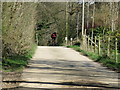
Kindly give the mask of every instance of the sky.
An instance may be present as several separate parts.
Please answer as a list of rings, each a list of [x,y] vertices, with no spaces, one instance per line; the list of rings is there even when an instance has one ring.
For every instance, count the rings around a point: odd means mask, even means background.
[[[82,1],[86,2],[90,2],[92,1],[99,2],[120,2],[120,0],[0,0],[0,1],[5,2],[67,2],[65,1],[74,2],[84,2]]]

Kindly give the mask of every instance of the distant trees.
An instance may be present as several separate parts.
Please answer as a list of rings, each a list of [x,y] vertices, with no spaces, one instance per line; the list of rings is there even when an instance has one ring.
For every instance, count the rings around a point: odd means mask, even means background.
[[[6,56],[6,55],[21,54],[26,53],[29,48],[34,44],[35,40],[38,45],[48,45],[49,41],[51,40],[50,38],[51,32],[52,34],[55,30],[58,34],[57,40],[59,46],[60,45],[64,42],[64,40],[67,33],[68,41],[71,38],[78,40],[81,38],[82,26],[82,4],[73,2],[68,2],[66,7],[66,3],[54,2],[49,2],[31,3],[23,2],[25,3],[19,2],[4,2],[2,5],[2,11],[3,9],[2,16],[2,24],[3,40],[2,38],[3,44],[3,55]],[[85,4],[85,11],[84,18],[85,20],[84,25],[84,29],[86,29],[86,34],[90,36],[92,36],[92,30],[93,32],[93,36],[97,36],[112,35],[119,38],[120,32],[120,25],[119,18],[118,18],[120,14],[119,10],[119,6],[120,4],[117,2],[96,2],[92,4],[91,4],[87,2]],[[68,23],[67,28],[66,30],[66,22]],[[67,6],[67,10],[66,12],[66,8]],[[67,20],[66,18],[67,15]]]
[[[58,40],[59,44],[64,42],[64,39],[67,33],[68,40],[70,40],[70,38],[76,39],[80,39],[82,30],[82,4],[77,3],[73,2],[63,3],[43,2],[45,3],[38,3],[37,10],[38,14],[37,15],[39,19],[38,20],[39,25],[38,26],[40,30],[39,31],[38,39],[39,43],[39,45],[47,45],[46,42],[48,42],[50,38],[49,37],[51,36],[49,36],[53,31],[57,31],[59,36],[58,35]],[[103,34],[111,32],[118,30],[119,26],[118,17],[119,13],[118,2],[89,2],[85,2],[85,11],[84,18],[85,20],[84,27],[85,25],[84,29],[86,29],[88,35],[89,33],[90,37],[92,34],[92,32],[94,36],[100,34],[100,35]],[[66,12],[66,8],[67,6],[67,10]],[[65,18],[67,17],[68,19]],[[66,25],[67,23],[67,27]],[[99,27],[99,31],[98,29]]]
[[[119,36],[120,32],[118,31],[120,31],[119,22],[118,23],[119,17],[118,19],[119,15],[119,3],[117,2],[95,2],[91,4],[87,2],[85,2],[85,10],[84,8],[85,14],[81,15],[83,17],[84,15],[84,20],[85,20],[84,24],[82,26],[84,25],[85,26],[84,29],[84,34],[88,35],[86,40],[86,36],[81,43],[85,43],[81,45],[83,46],[82,48],[86,50],[86,45],[87,47],[91,47],[90,48],[93,53],[93,49],[97,46],[95,45],[97,42],[99,49],[99,55],[105,56],[109,56],[108,57],[116,60],[117,63],[118,48],[120,47],[120,40]],[[82,6],[83,9],[83,7],[82,4],[78,4],[81,6]],[[89,46],[90,43],[91,46]],[[85,41],[90,41],[88,42]],[[88,43],[88,46],[87,45]]]
[[[65,36],[65,3],[55,2],[40,2],[39,4],[38,2],[37,9],[37,27],[38,29],[36,31],[36,35],[39,35],[36,37],[38,41],[38,45],[48,45],[48,43],[51,39],[50,36],[53,32],[57,32],[58,36],[57,38],[58,44],[64,43],[63,42],[63,40]]]
[[[96,6],[95,11],[95,15],[94,19],[95,17],[94,27],[92,28],[104,27],[102,30],[101,28],[102,32],[98,34],[103,34],[103,35],[108,32],[116,32],[114,31],[118,30],[118,10],[119,12],[118,7],[118,2],[96,2],[95,5]]]

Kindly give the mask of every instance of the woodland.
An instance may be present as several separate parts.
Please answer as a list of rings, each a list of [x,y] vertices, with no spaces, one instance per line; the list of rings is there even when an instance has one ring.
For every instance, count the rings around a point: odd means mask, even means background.
[[[69,38],[68,39],[68,43],[66,44],[70,45],[69,43],[72,37],[74,44],[80,45],[82,40],[82,32],[83,18],[82,20],[83,14],[83,4],[79,2],[35,2],[37,3],[31,2],[3,2],[1,3],[0,3],[2,7],[1,11],[2,21],[1,27],[2,35],[1,42],[2,40],[2,47],[3,69],[7,70],[9,69],[13,71],[16,68],[20,68],[27,65],[27,60],[31,58],[35,50],[37,45],[40,46],[50,46],[51,39],[50,35],[54,32],[57,32],[57,46],[61,46],[65,45],[65,37]],[[117,38],[117,51],[119,55],[120,49],[120,3],[118,2],[96,2],[92,3],[88,2],[84,2],[84,29],[87,32],[83,32],[88,36],[93,38],[91,39],[94,40],[95,36],[98,38],[98,36],[103,38],[104,39],[101,44],[104,51],[106,51],[105,47],[108,47],[108,43],[111,45],[109,45],[110,51],[108,48],[109,53],[105,52],[105,56],[106,55],[110,53],[113,53],[116,48],[114,47],[115,45],[115,38]],[[110,37],[110,42],[106,42],[108,37]]]

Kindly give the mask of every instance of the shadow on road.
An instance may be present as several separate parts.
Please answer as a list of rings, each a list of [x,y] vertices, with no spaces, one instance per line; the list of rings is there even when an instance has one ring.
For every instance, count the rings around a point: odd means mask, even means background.
[[[120,89],[120,87],[112,87],[112,86],[108,86],[107,84],[102,84],[102,83],[78,83],[78,82],[76,83],[75,82],[61,82],[61,83],[57,83],[57,82],[38,82],[38,81],[2,81],[6,83],[34,83],[34,84],[37,83],[37,84],[54,84],[54,85],[67,85],[67,86],[83,86],[83,87],[97,87],[97,88],[102,88],[105,89],[105,88],[110,90],[111,89],[114,90],[114,89]],[[19,88],[21,88],[21,87],[17,87],[18,89],[15,90],[20,90]],[[7,90],[7,89],[2,89],[2,90]],[[49,90],[49,89],[45,89],[45,90]],[[23,90],[23,89],[20,89]],[[106,85],[107,85],[107,86]],[[24,87],[23,87],[24,88]],[[9,90],[9,89],[8,89]],[[29,89],[30,90],[30,89]]]
[[[27,67],[30,69],[34,69],[43,70],[49,70],[62,71],[66,71],[64,72],[69,71],[84,72],[85,72],[87,76],[91,76],[91,75],[89,75],[88,71],[94,72],[97,73],[101,73],[103,74],[101,75],[99,76],[92,76],[93,77],[100,77],[113,78],[111,79],[116,78],[113,71],[109,71],[105,68],[107,67],[98,67],[93,64],[91,64],[91,61],[87,61],[87,62],[80,61],[70,60],[71,61],[60,59],[62,60],[32,60],[29,62],[33,64],[32,65]],[[102,75],[105,74],[103,77]],[[29,71],[28,73],[30,73]],[[79,76],[81,76],[80,74]],[[69,74],[70,76],[70,73]]]

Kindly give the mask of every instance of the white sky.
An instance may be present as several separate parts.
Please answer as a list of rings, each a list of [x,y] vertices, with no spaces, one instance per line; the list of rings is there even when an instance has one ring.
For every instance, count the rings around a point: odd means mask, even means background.
[[[4,0],[0,0],[0,1],[5,2],[67,2],[65,1],[74,2],[78,2],[78,1],[82,2],[83,0]],[[95,1],[96,2],[120,2],[120,0],[96,0]],[[95,0],[85,0],[83,1],[87,2],[89,1],[93,1]]]

